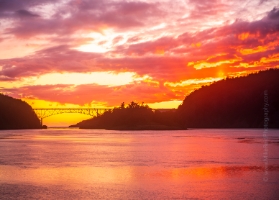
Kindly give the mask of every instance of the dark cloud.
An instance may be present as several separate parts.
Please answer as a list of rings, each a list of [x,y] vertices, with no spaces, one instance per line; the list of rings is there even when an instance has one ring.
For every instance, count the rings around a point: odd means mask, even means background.
[[[15,24],[16,25],[6,30],[5,34],[12,34],[18,37],[24,37],[26,38],[42,34],[60,34],[58,35],[66,34],[70,35],[81,30],[87,30],[102,32],[104,27],[108,27],[116,29],[124,29],[142,26],[144,26],[148,19],[160,14],[162,12],[155,6],[157,5],[151,3],[120,1],[122,2],[108,1],[94,1],[85,0],[81,1],[72,1],[68,4],[64,5],[60,10],[68,10],[65,14],[63,11],[55,13],[51,18],[43,19],[45,18],[38,18],[32,21],[32,23],[21,21]],[[21,15],[27,16],[34,16],[35,14],[25,11],[20,7]],[[64,17],[67,13],[68,17]]]
[[[20,17],[39,17],[39,15],[33,13],[26,10],[20,10],[16,11],[16,14]]]
[[[275,20],[279,19],[279,9],[275,7],[275,8],[272,9],[268,14],[268,18],[273,19],[271,20]]]
[[[25,1],[19,0],[0,0],[0,18],[11,18],[20,16],[23,17],[35,17],[39,15],[33,13],[29,11],[28,10],[33,7],[46,4],[48,3],[55,2],[54,0],[39,0],[41,1],[33,0],[23,0]]]
[[[12,11],[20,9],[30,5],[36,3],[36,0],[27,0],[23,1],[13,0],[0,0],[0,10],[1,12],[6,11]]]

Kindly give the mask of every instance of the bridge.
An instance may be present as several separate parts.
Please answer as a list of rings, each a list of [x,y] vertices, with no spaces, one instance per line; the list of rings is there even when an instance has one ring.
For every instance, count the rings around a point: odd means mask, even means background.
[[[93,116],[91,117],[97,116],[105,112],[106,111],[112,110],[113,109],[105,108],[33,108],[34,111],[36,115],[37,115],[41,122],[41,125],[43,125],[43,119],[47,117],[54,115],[66,113],[76,113],[88,115]]]
[[[38,117],[40,120],[42,126],[43,124],[43,119],[50,116],[59,114],[68,113],[77,113],[82,114],[89,115],[93,117],[97,116],[104,113],[105,112],[110,110],[114,110],[111,108],[33,108],[33,109],[35,113]],[[160,108],[151,110],[155,111],[157,110],[162,112],[166,111],[174,110],[176,109],[163,109]]]

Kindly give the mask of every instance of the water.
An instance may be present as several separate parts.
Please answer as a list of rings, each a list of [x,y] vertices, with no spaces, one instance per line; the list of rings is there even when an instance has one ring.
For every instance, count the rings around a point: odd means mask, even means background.
[[[119,131],[97,130],[60,129],[50,129],[48,130],[34,130],[0,131],[0,199],[279,199],[279,130],[268,130],[268,146],[264,146],[263,130],[225,129],[202,129],[179,131]],[[263,153],[267,148],[268,160],[264,160]]]

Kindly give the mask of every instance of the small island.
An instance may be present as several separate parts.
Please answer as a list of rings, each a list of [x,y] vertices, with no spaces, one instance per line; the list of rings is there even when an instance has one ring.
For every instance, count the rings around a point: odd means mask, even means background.
[[[108,111],[91,119],[80,122],[75,125],[69,127],[78,127],[82,129],[98,129],[121,130],[178,130],[183,129],[178,123],[177,116],[177,112],[175,112],[175,109],[171,110],[153,110],[143,103],[141,104],[135,102],[131,102],[131,103],[127,105],[123,102],[120,106]]]

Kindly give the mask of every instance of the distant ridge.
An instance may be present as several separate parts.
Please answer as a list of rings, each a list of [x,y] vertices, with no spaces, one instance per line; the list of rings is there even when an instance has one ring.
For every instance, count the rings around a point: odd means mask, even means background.
[[[180,123],[183,127],[194,128],[263,128],[264,118],[264,91],[267,91],[268,104],[269,104],[268,108],[269,128],[279,128],[279,69],[268,69],[270,70],[263,71],[245,76],[244,77],[230,78],[216,82],[208,86],[204,86],[188,95],[178,109],[178,114],[180,119]]]
[[[4,95],[0,93],[0,129],[32,129],[41,128],[40,122],[38,118],[32,109],[32,107],[25,102],[19,99],[17,99]]]

